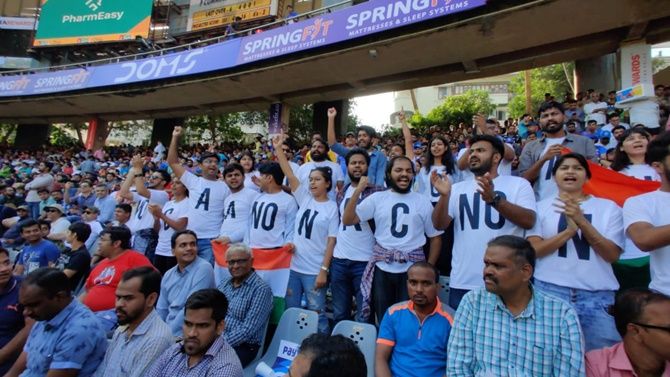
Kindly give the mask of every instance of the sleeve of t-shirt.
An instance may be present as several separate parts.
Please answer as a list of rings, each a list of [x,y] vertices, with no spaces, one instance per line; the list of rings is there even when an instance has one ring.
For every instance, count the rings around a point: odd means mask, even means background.
[[[452,187],[452,191],[451,191],[448,204],[448,214],[452,219],[456,219],[457,213],[458,197],[460,194],[453,189],[455,187]]]
[[[333,176],[333,180],[335,183],[340,182],[344,182],[344,176],[342,171],[338,165],[337,167],[333,167],[333,173],[332,171]]]
[[[379,333],[377,341],[378,344],[383,344],[391,347],[395,346],[396,341],[396,337],[395,330],[393,324],[393,319],[388,309],[383,317],[382,321],[380,325]]]
[[[66,269],[73,270],[79,272],[84,271],[90,263],[90,255],[87,259],[88,253],[75,253],[70,259],[68,263],[64,268]]]
[[[299,207],[303,207],[307,202],[307,201],[311,199],[311,195],[309,191],[309,186],[306,182],[301,182],[301,183],[298,187],[298,188],[293,194],[297,203]]]
[[[444,231],[436,229],[432,221],[432,213],[433,207],[428,198],[422,195],[421,199],[426,199],[421,201],[421,205],[422,211],[424,218],[424,231],[426,236],[430,238],[438,236],[444,233]]]
[[[57,246],[50,242],[48,242],[45,248],[45,254],[49,262],[55,263],[58,260],[60,256],[60,251]]]
[[[613,242],[618,246],[623,249],[625,240],[624,234],[623,221],[622,210],[614,203],[610,203],[611,210],[605,212],[609,214],[608,219],[608,224],[606,228],[603,232],[605,237],[609,239]]]
[[[357,205],[356,209],[356,213],[360,221],[366,221],[370,220],[374,218],[375,210],[376,206],[377,198],[379,198],[380,193],[374,193]]]
[[[627,199],[623,208],[623,216],[624,228],[625,232],[632,224],[639,222],[654,224],[650,207],[647,202],[646,204],[644,198],[637,196]]]
[[[537,203],[537,215],[536,220],[534,225],[531,229],[526,231],[526,238],[529,237],[534,236],[538,237],[543,238],[543,229],[541,217],[546,213],[546,206],[543,202]],[[553,208],[549,210],[554,210]]]
[[[285,233],[284,242],[287,243],[293,242],[294,232],[295,219],[297,214],[298,208],[295,200],[291,197],[288,204],[286,215],[286,226]]]
[[[80,370],[91,355],[95,349],[97,338],[90,335],[93,330],[92,326],[83,326],[66,326],[65,330],[59,339],[51,355],[52,359],[50,365],[50,369],[73,369]]]
[[[169,198],[168,193],[162,190],[149,190],[150,192],[149,204],[158,204],[162,206],[169,201]]]
[[[534,192],[530,184],[527,180],[523,179],[518,179],[519,184],[518,188],[516,192],[516,200],[515,204],[519,206],[537,212],[537,206],[535,197]]]
[[[190,190],[191,190],[196,186],[198,179],[199,178],[192,173],[190,171],[186,170],[180,179],[181,182]]]
[[[332,213],[329,224],[328,233],[328,237],[336,237],[338,233],[339,229],[339,215],[336,207],[335,209]]]

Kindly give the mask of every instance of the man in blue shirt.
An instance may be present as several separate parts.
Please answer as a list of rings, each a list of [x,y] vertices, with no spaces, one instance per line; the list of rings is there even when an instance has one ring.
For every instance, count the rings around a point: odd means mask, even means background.
[[[426,262],[416,262],[407,271],[407,287],[410,301],[402,302],[392,306],[388,309],[381,322],[375,357],[375,376],[380,377],[402,376],[431,377],[441,377],[445,375],[445,361],[447,357],[447,345],[452,323],[451,311],[446,304],[441,303],[437,295],[439,284],[439,274],[434,266]]]
[[[22,275],[27,274],[41,267],[54,266],[60,255],[60,251],[55,244],[50,241],[43,239],[39,224],[34,220],[25,220],[20,227],[22,236],[26,242],[26,245],[17,259],[17,263],[14,272],[15,275]]]
[[[108,187],[104,184],[98,184],[95,188],[95,194],[96,198],[93,205],[94,206],[99,209],[99,214],[98,219],[103,225],[113,220],[115,208],[118,203],[115,198],[109,195],[109,191]]]
[[[53,268],[41,268],[28,274],[21,286],[19,293],[19,302],[24,308],[23,313],[36,321],[21,355],[6,376],[38,377],[49,376],[74,376],[85,377],[92,376],[103,358],[107,345],[105,333],[99,321],[90,310],[72,297],[69,280],[63,272]]]
[[[19,304],[19,289],[23,278],[12,276],[12,266],[7,249],[0,248],[0,376],[4,376],[14,363],[21,351],[25,343],[31,328],[34,322],[30,319],[26,320],[23,315],[22,310]]]
[[[384,178],[387,161],[386,156],[379,150],[375,148],[372,141],[376,133],[372,127],[368,126],[362,126],[358,128],[357,137],[358,147],[368,151],[370,158],[370,163],[368,169],[368,180],[371,185],[385,186]],[[337,142],[335,131],[335,118],[338,111],[334,108],[329,108],[327,113],[328,121],[328,143],[331,149],[339,155],[345,157],[350,150]],[[348,177],[344,184],[348,183]]]

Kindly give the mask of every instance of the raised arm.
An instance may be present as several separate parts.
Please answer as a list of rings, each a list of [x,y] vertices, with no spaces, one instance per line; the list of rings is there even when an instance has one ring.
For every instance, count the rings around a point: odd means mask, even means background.
[[[329,147],[337,143],[337,139],[335,131],[335,118],[337,114],[337,110],[333,107],[332,107],[327,110],[327,116],[328,120],[327,125],[327,140]]]
[[[405,152],[405,156],[414,162],[415,155],[413,149],[412,137],[410,129],[406,121],[405,113],[402,107],[398,117],[402,126],[402,132],[404,140]]]
[[[172,135],[171,141],[168,150],[167,161],[175,175],[180,179],[185,172],[185,168],[179,163],[178,152],[178,146],[179,140],[182,134],[183,130],[181,126],[175,126]]]
[[[359,200],[349,200],[346,206],[342,215],[342,223],[345,225],[354,225],[359,223],[360,219],[356,213],[356,208]],[[367,187],[368,181],[368,177],[362,176],[353,194],[352,193],[352,198],[358,198],[363,191]]]
[[[150,191],[146,187],[144,183],[144,176],[138,176],[138,174],[143,172],[144,163],[140,155],[136,155],[132,158],[131,163],[134,169],[139,172],[133,176],[135,188],[137,193],[145,198],[150,199],[151,195]]]
[[[273,145],[278,162],[283,172],[287,179],[292,192],[297,191],[299,186],[300,186],[300,182],[293,172],[293,170],[290,165],[282,148],[285,137],[282,131],[281,135],[277,135],[272,139]]]
[[[134,200],[133,195],[130,191],[130,189],[133,185],[135,181],[135,175],[142,175],[141,170],[138,170],[133,166],[128,172],[126,177],[122,184],[118,194],[121,198],[129,200]],[[140,178],[142,177],[137,177]]]

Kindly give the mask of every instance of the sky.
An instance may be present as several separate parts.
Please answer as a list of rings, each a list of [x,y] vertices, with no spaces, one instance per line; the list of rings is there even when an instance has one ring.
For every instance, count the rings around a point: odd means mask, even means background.
[[[357,115],[363,125],[369,125],[380,131],[383,124],[387,124],[390,122],[389,115],[394,112],[394,106],[393,93],[391,92],[373,95],[353,98],[356,104],[353,113]]]

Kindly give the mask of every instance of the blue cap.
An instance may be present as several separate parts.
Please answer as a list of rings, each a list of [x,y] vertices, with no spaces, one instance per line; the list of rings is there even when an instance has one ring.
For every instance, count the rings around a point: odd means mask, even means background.
[[[415,149],[419,149],[423,147],[424,145],[424,144],[420,142],[416,142],[413,144],[413,148]]]
[[[611,138],[611,132],[606,130],[601,130],[597,133],[598,137],[599,138]]]

